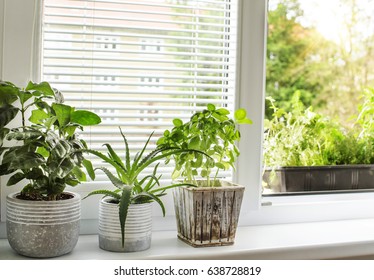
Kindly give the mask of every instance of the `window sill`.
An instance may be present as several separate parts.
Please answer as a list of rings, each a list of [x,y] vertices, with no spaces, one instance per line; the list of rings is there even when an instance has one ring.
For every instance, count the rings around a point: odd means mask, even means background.
[[[237,232],[236,241],[233,246],[222,247],[194,248],[177,239],[175,231],[157,231],[153,233],[152,245],[150,249],[142,252],[130,253],[113,253],[99,249],[97,235],[82,235],[72,253],[56,258],[63,260],[116,259],[242,259],[284,259],[288,260],[301,259],[374,259],[374,219],[361,219],[359,220],[352,220],[321,222],[240,227]],[[0,239],[0,260],[27,259],[15,253],[10,247],[6,239]]]

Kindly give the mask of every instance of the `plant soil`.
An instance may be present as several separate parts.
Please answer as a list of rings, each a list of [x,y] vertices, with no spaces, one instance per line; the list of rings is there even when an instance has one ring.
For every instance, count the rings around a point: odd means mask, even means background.
[[[47,197],[30,193],[21,193],[17,195],[16,198],[24,200],[39,201],[49,201],[53,200],[49,197]],[[72,194],[66,193],[62,193],[58,195],[57,195],[55,200],[65,200],[70,199],[74,197]]]

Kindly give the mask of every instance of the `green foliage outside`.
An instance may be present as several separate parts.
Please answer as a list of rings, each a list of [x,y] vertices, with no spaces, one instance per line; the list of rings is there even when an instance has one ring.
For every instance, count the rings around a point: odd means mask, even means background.
[[[292,110],[288,112],[275,106],[273,98],[267,98],[273,111],[273,119],[265,121],[264,162],[265,166],[273,168],[283,166],[310,166],[333,165],[356,164],[374,164],[374,122],[372,118],[374,111],[374,88],[363,92],[361,99],[362,104],[358,107],[359,113],[354,122],[355,124],[353,128],[349,129],[325,116],[313,111],[312,107],[305,108],[300,99],[300,93],[296,93],[291,100]]]
[[[356,115],[361,91],[368,87],[374,87],[374,56],[374,33],[367,29],[374,24],[373,16],[362,6],[362,2],[372,5],[368,1],[346,0],[341,0],[337,7],[344,22],[336,32],[343,34],[340,41],[334,41],[324,38],[314,26],[303,24],[303,19],[308,15],[304,13],[299,0],[272,0],[273,5],[269,11],[268,16],[269,25],[268,29],[267,48],[266,94],[274,99],[276,106],[287,111],[292,110],[291,98],[297,90],[300,94],[300,99],[307,107],[312,105],[316,111],[337,120],[346,127],[353,125],[351,116]],[[272,115],[271,103],[267,100],[266,107],[266,118],[271,119]]]

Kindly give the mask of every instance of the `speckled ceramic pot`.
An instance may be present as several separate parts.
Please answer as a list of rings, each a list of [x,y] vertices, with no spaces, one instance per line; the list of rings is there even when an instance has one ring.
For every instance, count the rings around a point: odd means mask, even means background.
[[[122,238],[118,209],[118,204],[110,203],[111,198],[107,197],[102,199],[100,202],[99,211],[99,247],[105,250],[119,252],[131,252],[142,251],[150,248],[151,244],[152,228],[152,203],[138,204],[130,204],[125,226],[125,238],[124,247],[122,247],[121,236]]]
[[[7,196],[7,219],[6,223],[7,227],[7,236],[10,246],[18,253],[25,256],[39,258],[45,258],[54,257],[66,254],[72,251],[78,241],[80,224],[81,200],[79,194],[71,193],[74,197],[69,199],[56,201],[34,201],[24,200],[16,198],[19,193],[14,193]]]

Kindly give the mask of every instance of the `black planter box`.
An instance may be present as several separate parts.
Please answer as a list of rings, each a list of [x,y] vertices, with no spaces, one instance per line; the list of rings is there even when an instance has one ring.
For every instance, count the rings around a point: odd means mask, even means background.
[[[266,188],[270,188],[272,193],[287,192],[308,192],[331,191],[364,190],[362,189],[374,189],[374,165],[340,165],[336,166],[318,166],[296,167],[282,167],[274,170],[270,169],[265,169],[263,176],[263,182],[268,185]]]

